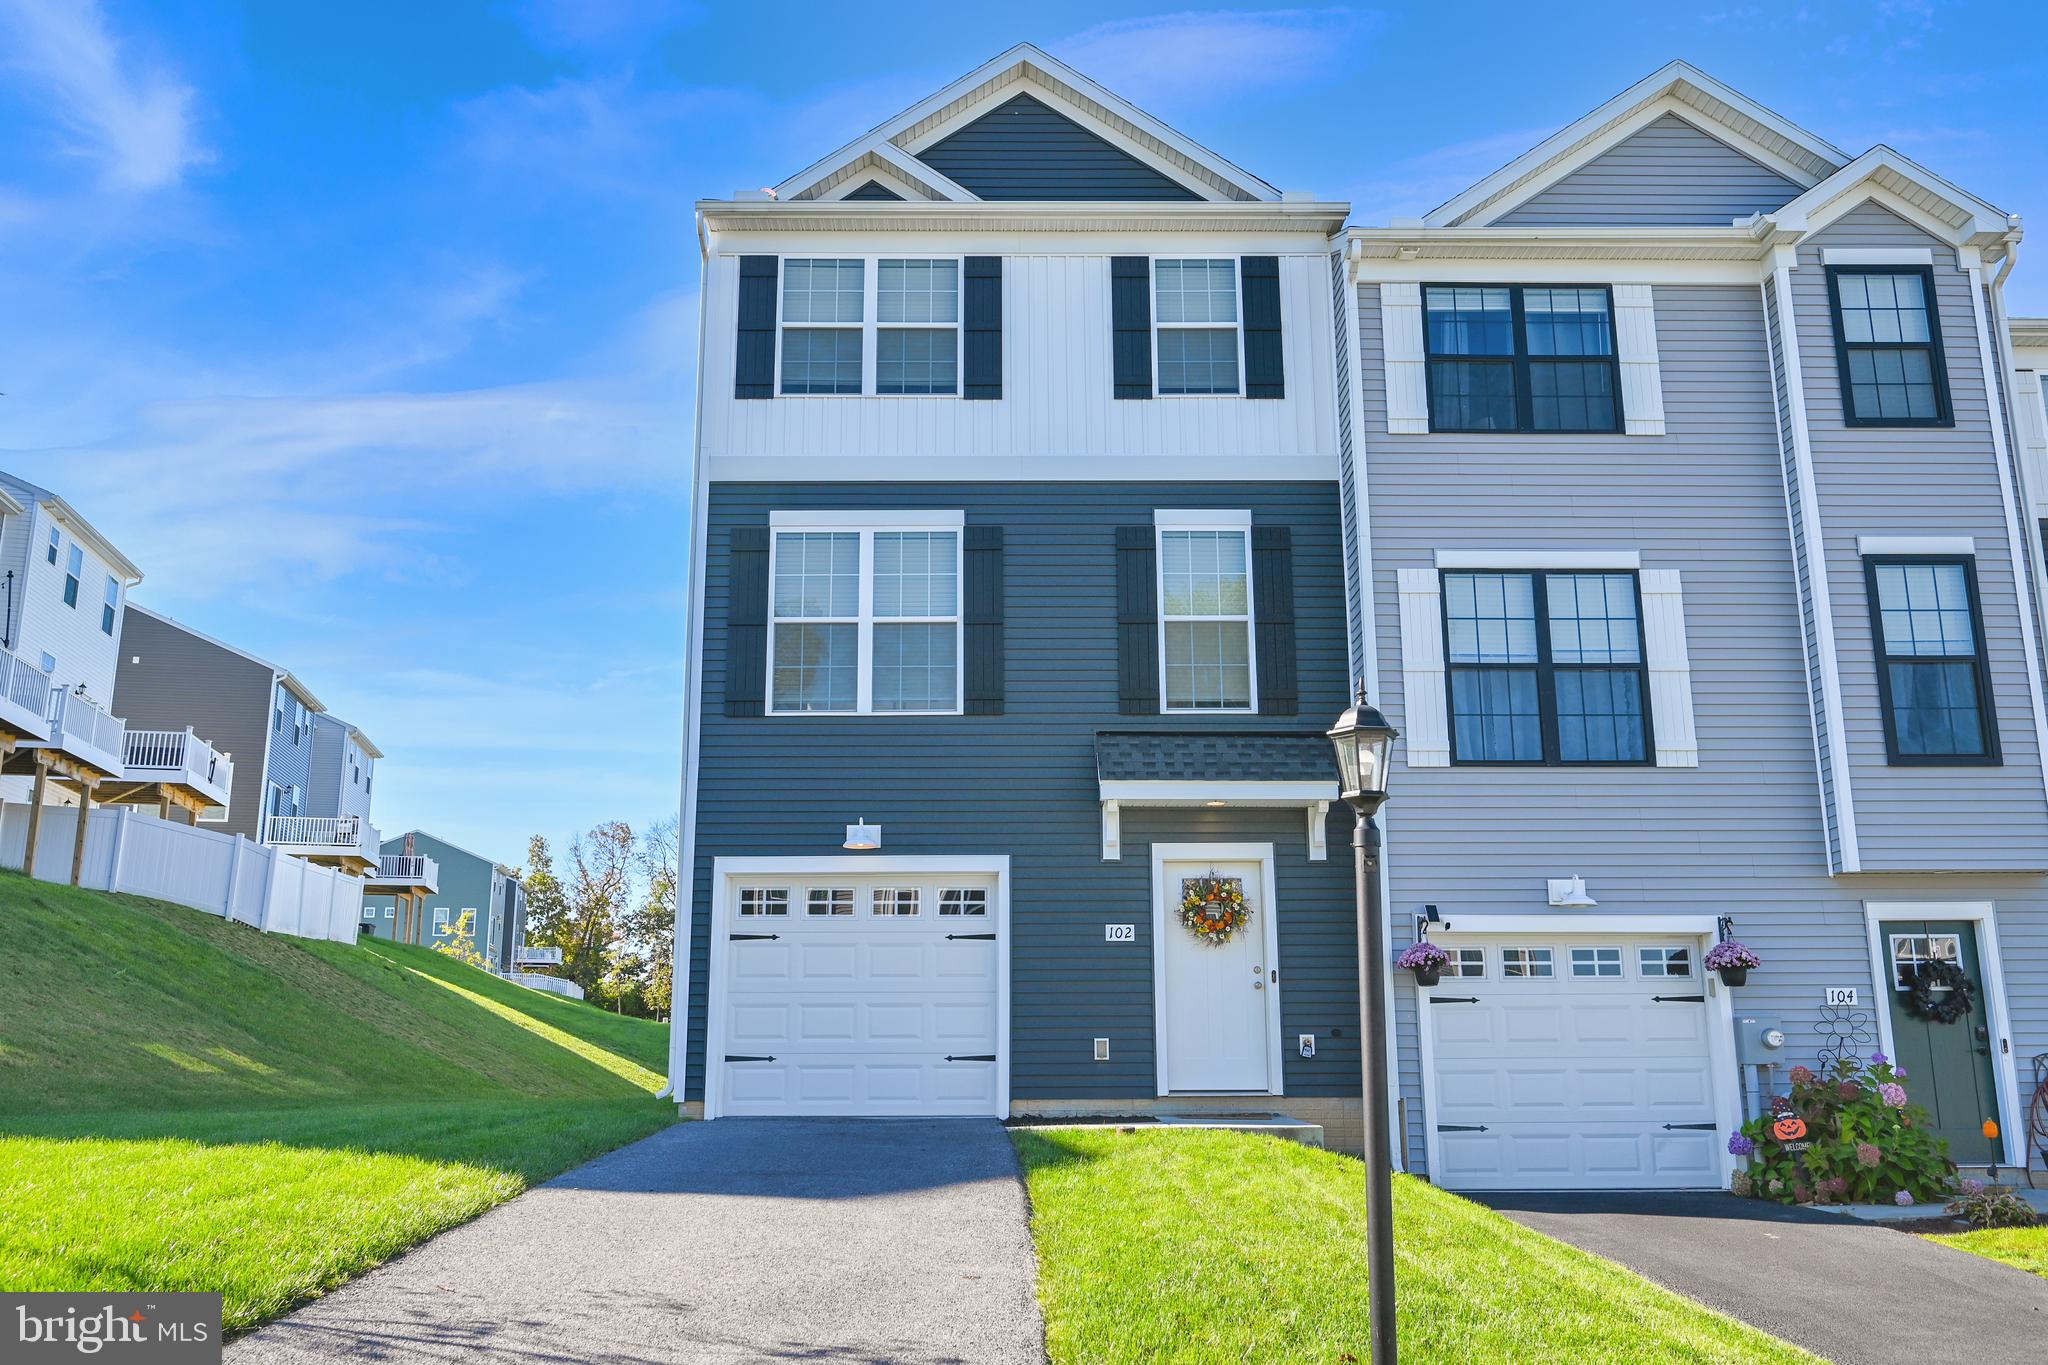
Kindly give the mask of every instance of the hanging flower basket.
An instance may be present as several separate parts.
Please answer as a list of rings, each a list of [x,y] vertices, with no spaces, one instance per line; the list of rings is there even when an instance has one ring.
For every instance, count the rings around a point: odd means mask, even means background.
[[[1184,926],[1197,940],[1216,947],[1226,943],[1250,922],[1252,911],[1244,894],[1241,879],[1217,876],[1213,871],[1206,876],[1184,880],[1180,919]]]
[[[1749,970],[1762,965],[1761,958],[1746,945],[1736,940],[1730,939],[1717,944],[1707,952],[1704,961],[1706,967],[1719,973],[1723,984],[1730,987],[1738,987],[1745,984]]]
[[[1396,966],[1413,972],[1420,987],[1432,987],[1439,983],[1442,970],[1449,960],[1449,953],[1426,939],[1407,947],[1396,959]]]

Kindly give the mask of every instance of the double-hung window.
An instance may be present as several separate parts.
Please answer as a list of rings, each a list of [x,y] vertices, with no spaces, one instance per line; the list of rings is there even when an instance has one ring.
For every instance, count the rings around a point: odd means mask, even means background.
[[[66,578],[63,591],[63,599],[67,606],[76,608],[79,597],[83,571],[83,552],[80,546],[73,544],[69,549],[66,570]]]
[[[1828,266],[1829,281],[1845,421],[1848,425],[1939,426],[1951,424],[1952,416],[1930,268],[1922,266]]]
[[[777,528],[773,534],[770,650],[771,710],[775,712],[902,713],[955,713],[961,709],[960,531],[957,523],[945,526]]]
[[[957,258],[787,258],[781,262],[780,327],[780,392],[785,395],[952,395],[959,391],[961,261]]]
[[[1888,757],[1893,764],[1997,763],[1999,755],[1973,560],[1966,558],[1907,556],[1866,558],[1867,592],[1874,608],[1879,690],[1883,704]]]
[[[1154,264],[1157,392],[1162,395],[1234,395],[1240,392],[1240,335],[1237,290],[1238,262],[1234,259],[1157,260]]]
[[[59,553],[61,542],[61,530],[54,526],[50,528],[46,549],[46,559],[49,564],[54,565],[58,562]]]
[[[1248,527],[1172,527],[1157,530],[1164,711],[1249,711],[1255,708]]]
[[[1632,573],[1444,572],[1443,592],[1454,760],[1467,763],[1639,764],[1648,761],[1647,687],[1636,576]]]
[[[1611,292],[1602,286],[1429,285],[1423,289],[1430,425],[1433,432],[1618,432],[1623,427]]]
[[[120,585],[114,577],[108,576],[105,584],[101,625],[102,632],[110,637],[114,634],[120,602]]]

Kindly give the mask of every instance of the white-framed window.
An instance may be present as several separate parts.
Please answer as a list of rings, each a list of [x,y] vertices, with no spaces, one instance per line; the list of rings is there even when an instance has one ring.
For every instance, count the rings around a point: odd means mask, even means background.
[[[433,932],[436,937],[447,937],[450,931],[449,925],[450,913],[446,907],[436,907],[432,912]]]
[[[850,887],[809,887],[806,896],[806,914],[815,917],[851,917],[855,912],[855,890]]]
[[[47,562],[52,565],[57,564],[61,545],[61,530],[53,525],[49,531],[46,552]]]
[[[63,598],[67,606],[75,609],[79,599],[84,567],[84,559],[82,547],[74,543],[69,549],[66,566],[66,574],[63,592]]]
[[[921,911],[921,893],[918,887],[877,887],[872,890],[871,911],[873,916],[888,918],[909,918],[919,916]]]
[[[879,257],[782,259],[778,298],[778,392],[785,396],[950,396],[959,393],[961,338],[961,260],[957,257]]]
[[[1168,712],[1209,711],[1254,711],[1257,703],[1253,662],[1252,595],[1248,524],[1224,526],[1162,526],[1157,530],[1158,542],[1162,708]]]
[[[39,662],[42,671],[47,674],[54,674],[57,664],[55,656],[47,651],[41,651]]]
[[[1242,368],[1238,299],[1238,262],[1234,259],[1157,259],[1153,262],[1155,390],[1161,396],[1238,395]]]
[[[1620,978],[1623,974],[1621,949],[1617,947],[1575,947],[1570,950],[1571,975],[1580,978]]]
[[[272,782],[269,786],[269,815],[283,817],[292,814],[290,788]]]
[[[938,914],[943,917],[959,916],[970,917],[983,917],[987,915],[989,894],[987,888],[941,888]]]
[[[1510,947],[1501,949],[1501,967],[1503,979],[1550,979],[1554,977],[1553,949],[1548,948],[1526,947]]]
[[[1481,948],[1452,948],[1446,950],[1449,956],[1441,974],[1448,978],[1484,978],[1486,974],[1486,951]]]
[[[738,912],[742,917],[786,916],[789,910],[791,894],[788,887],[747,887],[740,890]]]
[[[120,605],[120,586],[118,580],[108,575],[105,583],[101,624],[102,632],[111,637],[114,633]]]
[[[1680,946],[1646,946],[1638,948],[1638,975],[1647,979],[1664,978],[1688,978],[1692,976],[1691,949]]]
[[[1894,989],[1903,991],[1910,988],[1905,973],[1920,963],[1930,961],[1957,962],[1960,956],[1959,938],[1952,934],[1891,934],[1890,939]],[[1948,989],[1937,985],[1934,990],[1940,991]]]
[[[940,527],[775,530],[771,548],[770,712],[957,714],[962,708],[962,620],[960,611],[961,533],[956,524]]]

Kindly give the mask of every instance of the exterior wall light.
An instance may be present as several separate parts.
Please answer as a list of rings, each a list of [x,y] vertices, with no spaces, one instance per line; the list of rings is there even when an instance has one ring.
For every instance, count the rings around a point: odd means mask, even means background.
[[[858,821],[845,827],[845,838],[843,846],[849,850],[869,851],[880,848],[882,841],[882,830],[880,826],[868,824],[863,818]]]

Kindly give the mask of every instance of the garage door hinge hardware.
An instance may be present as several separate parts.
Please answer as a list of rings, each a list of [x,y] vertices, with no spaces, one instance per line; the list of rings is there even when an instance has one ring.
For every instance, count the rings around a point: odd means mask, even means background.
[[[1462,1003],[1479,1003],[1479,997],[1455,997],[1429,996],[1429,1003],[1433,1004]]]
[[[1700,1123],[1667,1123],[1662,1126],[1667,1131],[1678,1130],[1689,1130],[1712,1131],[1716,1130],[1717,1126],[1714,1122],[1704,1122]]]
[[[993,941],[998,936],[992,932],[988,933],[970,933],[958,934],[950,933],[945,936],[949,940],[984,940]]]
[[[724,1059],[727,1063],[742,1062],[772,1062],[777,1059],[773,1056],[738,1055],[727,1054]]]
[[[1480,1125],[1438,1124],[1436,1129],[1440,1132],[1484,1132],[1489,1130],[1486,1125]]]
[[[1674,996],[1654,995],[1652,998],[1653,1002],[1672,1003],[1705,1003],[1707,998],[1703,995],[1684,995]]]
[[[778,940],[780,935],[772,933],[731,933],[728,937],[734,941]]]
[[[997,1057],[993,1054],[959,1055],[948,1054],[944,1059],[949,1062],[963,1061],[994,1062]]]

